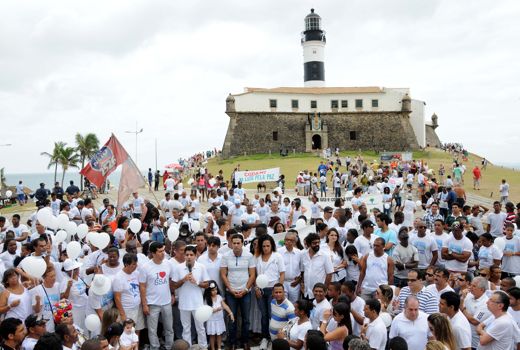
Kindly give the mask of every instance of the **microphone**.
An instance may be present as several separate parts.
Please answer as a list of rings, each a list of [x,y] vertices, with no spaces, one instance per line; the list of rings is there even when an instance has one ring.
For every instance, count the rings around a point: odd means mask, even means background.
[[[186,265],[188,269],[189,273],[193,272],[192,271],[192,267],[193,269],[192,265],[187,263]]]

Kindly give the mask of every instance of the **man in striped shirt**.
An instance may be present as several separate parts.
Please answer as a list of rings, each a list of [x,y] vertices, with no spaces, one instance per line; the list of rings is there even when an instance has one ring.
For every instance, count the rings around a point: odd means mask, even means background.
[[[407,286],[402,288],[399,295],[399,313],[404,309],[405,302],[407,297],[411,295],[415,296],[419,302],[419,310],[427,314],[439,312],[439,308],[436,296],[430,291],[429,291],[424,287],[423,280],[424,277],[422,272],[416,269],[413,269],[408,272]]]
[[[279,331],[286,326],[289,321],[295,319],[294,307],[292,303],[285,297],[284,285],[280,283],[276,283],[273,287],[272,296],[273,298],[271,302],[271,317],[269,325],[269,331],[272,339],[276,339],[276,337]]]

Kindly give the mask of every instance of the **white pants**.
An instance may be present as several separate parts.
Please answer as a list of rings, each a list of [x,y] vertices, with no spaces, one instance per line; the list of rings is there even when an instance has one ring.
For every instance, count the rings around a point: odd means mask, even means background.
[[[196,330],[197,332],[197,338],[199,347],[203,348],[207,348],[206,332],[205,331],[204,323],[200,322],[195,319],[195,310],[180,310],[180,316],[183,329],[182,338],[190,344],[190,346],[192,345],[191,336],[191,318],[193,315]]]
[[[290,287],[291,281],[284,281],[284,287],[287,298],[293,305],[296,301],[300,299],[300,284],[298,284],[294,287]]]

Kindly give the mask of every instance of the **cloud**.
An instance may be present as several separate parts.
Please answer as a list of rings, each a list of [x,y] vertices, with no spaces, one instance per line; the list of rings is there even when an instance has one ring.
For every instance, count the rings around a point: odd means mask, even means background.
[[[438,113],[440,126],[438,130],[442,140],[461,142],[495,162],[511,158],[505,150],[519,147],[517,113],[520,103],[518,92],[520,47],[516,44],[520,30],[520,3],[509,1],[491,3],[484,1],[417,1],[411,0],[383,1],[331,1],[319,4],[305,0],[251,2],[234,0],[211,2],[198,0],[186,2],[132,0],[128,1],[11,1],[0,2],[0,115],[9,132],[2,138],[14,146],[0,149],[0,159],[9,172],[44,172],[47,160],[39,155],[41,151],[50,151],[54,141],[63,140],[72,145],[75,133],[96,132],[103,143],[114,131],[130,153],[134,154],[135,136],[126,132],[142,126],[145,131],[138,136],[139,164],[143,168],[152,166],[157,138],[159,166],[199,151],[222,146],[229,118],[224,114],[226,94],[240,92],[247,87],[302,86],[302,53],[299,40],[304,18],[312,6],[322,16],[324,28],[327,32],[326,77],[328,86],[363,86],[410,87],[413,97],[427,101],[426,114]]]

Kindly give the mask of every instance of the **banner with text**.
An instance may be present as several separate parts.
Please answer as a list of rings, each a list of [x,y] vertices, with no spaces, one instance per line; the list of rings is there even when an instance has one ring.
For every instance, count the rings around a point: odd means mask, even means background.
[[[280,168],[273,168],[269,169],[260,170],[244,171],[240,171],[235,173],[235,180],[244,184],[258,182],[268,182],[277,181],[279,178]]]

